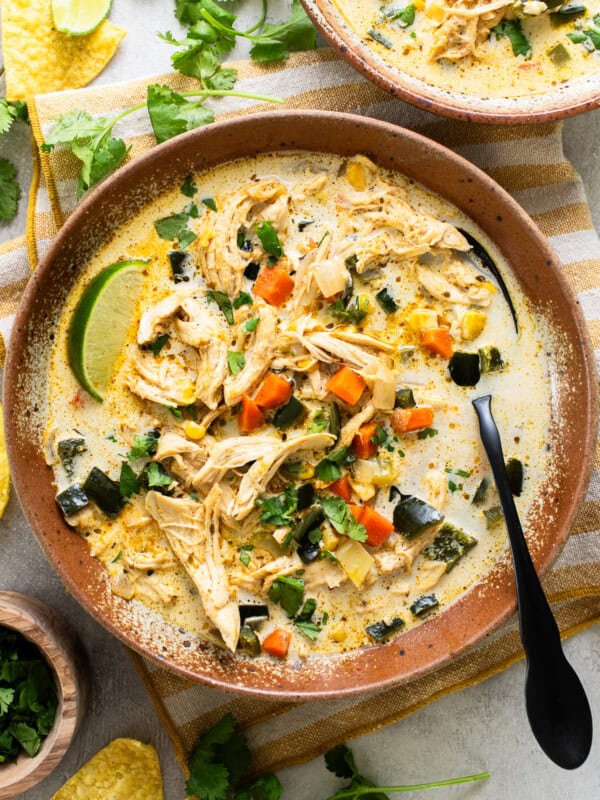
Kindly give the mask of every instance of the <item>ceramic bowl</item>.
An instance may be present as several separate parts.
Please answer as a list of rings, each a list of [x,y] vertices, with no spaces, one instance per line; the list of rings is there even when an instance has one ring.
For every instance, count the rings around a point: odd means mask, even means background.
[[[447,199],[475,221],[498,246],[537,313],[549,324],[567,360],[549,352],[553,421],[550,441],[563,478],[560,488],[548,482],[541,489],[536,520],[553,519],[531,546],[537,570],[544,572],[558,555],[586,486],[594,442],[596,406],[594,368],[584,322],[546,239],[509,195],[481,171],[447,149],[411,131],[363,117],[325,112],[274,112],[217,123],[173,139],[128,164],[91,193],[67,221],[28,284],[14,325],[5,376],[5,422],[14,484],[28,520],[46,554],[72,594],[97,619],[133,649],[185,677],[224,689],[290,699],[343,695],[405,681],[445,663],[491,631],[516,609],[510,559],[499,559],[489,574],[438,616],[402,635],[401,640],[332,657],[316,657],[297,663],[236,657],[174,626],[138,602],[129,602],[111,594],[106,568],[90,555],[85,540],[65,523],[55,503],[52,470],[45,464],[41,444],[44,421],[44,386],[52,338],[65,301],[89,257],[138,208],[168,188],[180,184],[187,175],[235,159],[276,151],[314,151],[349,156],[364,152],[385,168],[399,171]]]
[[[13,798],[32,788],[49,775],[58,765],[69,748],[85,712],[87,693],[87,686],[79,648],[73,634],[59,615],[36,598],[13,592],[0,592],[0,627],[14,629],[36,646],[51,668],[55,681],[59,700],[54,727],[43,741],[40,751],[33,759],[23,752],[13,764],[0,765],[0,798]]]
[[[467,121],[493,123],[531,123],[561,119],[591,110],[600,105],[600,70],[585,76],[552,86],[545,90],[520,97],[489,97],[482,95],[467,95],[447,89],[443,89],[411,76],[388,63],[376,53],[373,48],[350,28],[332,0],[301,0],[307,12],[322,35],[343,58],[368,79],[390,93],[424,110]]]

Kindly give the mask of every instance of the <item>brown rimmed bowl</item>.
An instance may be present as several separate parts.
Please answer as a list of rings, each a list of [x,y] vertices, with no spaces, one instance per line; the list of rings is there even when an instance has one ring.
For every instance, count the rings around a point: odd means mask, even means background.
[[[301,0],[308,14],[319,31],[328,42],[352,66],[369,80],[391,94],[425,110],[465,121],[487,123],[523,124],[562,119],[589,111],[600,105],[600,70],[555,86],[548,86],[546,90],[518,97],[485,96],[469,95],[438,87],[412,76],[387,62],[362,38],[349,26],[332,0]]]
[[[55,681],[58,699],[58,705],[53,728],[45,738],[37,755],[33,758],[22,752],[14,763],[0,765],[0,798],[13,798],[38,784],[56,768],[68,750],[86,710],[87,690],[86,675],[79,644],[60,615],[35,597],[3,590],[0,594],[0,627],[14,630],[36,646],[49,666]]]
[[[12,475],[24,512],[44,551],[70,591],[95,618],[133,649],[185,677],[224,689],[291,700],[344,695],[403,682],[442,665],[489,633],[516,609],[511,560],[502,557],[487,575],[442,613],[387,644],[332,657],[315,657],[299,664],[235,657],[177,628],[138,602],[128,602],[111,594],[106,568],[90,555],[85,540],[65,523],[56,505],[52,471],[45,463],[40,440],[44,425],[44,387],[54,331],[68,292],[76,283],[90,255],[136,210],[168,188],[181,184],[186,175],[236,159],[277,151],[314,151],[349,156],[364,152],[383,167],[398,171],[448,200],[473,219],[500,249],[537,314],[544,319],[568,359],[549,352],[553,418],[550,442],[560,465],[561,487],[550,480],[542,487],[535,520],[544,534],[532,540],[532,553],[538,571],[545,572],[560,552],[587,484],[596,429],[595,374],[585,324],[546,239],[509,195],[479,169],[445,148],[417,134],[389,124],[357,116],[315,111],[259,114],[215,124],[177,137],[128,164],[91,193],[67,221],[28,283],[14,326],[5,374],[4,413]]]

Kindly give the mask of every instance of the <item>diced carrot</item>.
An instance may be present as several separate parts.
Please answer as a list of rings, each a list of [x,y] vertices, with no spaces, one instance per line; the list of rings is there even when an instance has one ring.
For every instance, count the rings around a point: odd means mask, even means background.
[[[326,386],[327,390],[335,395],[348,404],[353,405],[359,400],[366,386],[364,379],[346,366],[343,366],[329,379]]]
[[[391,425],[395,433],[401,434],[432,426],[434,416],[432,407],[421,406],[407,409],[395,409],[391,415]]]
[[[265,300],[269,304],[275,306],[280,306],[288,300],[291,295],[295,285],[294,281],[283,266],[276,265],[272,267],[264,267],[255,282],[254,287],[254,293]]]
[[[441,327],[439,328],[429,329],[421,332],[421,345],[432,352],[449,360],[453,354],[453,341],[448,328]]]
[[[355,519],[365,527],[367,535],[366,544],[375,547],[379,546],[389,537],[395,527],[392,522],[368,505],[351,505],[350,503],[349,508]]]
[[[327,490],[340,497],[346,502],[350,502],[352,491],[349,480],[348,475],[345,475],[327,486]]]
[[[277,628],[267,635],[262,644],[262,649],[271,655],[282,659],[286,657],[288,652],[289,646],[291,639],[291,634],[283,629]]]
[[[366,527],[367,537],[366,543],[373,547],[377,547],[384,543],[392,532],[394,528],[393,523],[370,506],[364,505],[362,511],[359,522]]]
[[[265,379],[254,399],[255,403],[262,408],[267,409],[274,409],[288,402],[293,391],[293,386],[288,380],[272,372],[270,372]]]
[[[244,394],[241,403],[242,408],[238,420],[238,427],[242,433],[250,433],[260,427],[265,422],[265,415],[258,406],[251,398]]]
[[[352,441],[352,450],[356,457],[362,459],[366,459],[375,455],[377,451],[377,445],[371,440],[375,435],[377,427],[377,422],[372,422],[361,426]]]

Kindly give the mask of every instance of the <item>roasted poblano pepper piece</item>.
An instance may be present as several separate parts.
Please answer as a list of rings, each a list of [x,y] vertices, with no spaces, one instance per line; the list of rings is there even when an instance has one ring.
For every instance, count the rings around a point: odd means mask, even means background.
[[[391,314],[397,311],[399,307],[387,288],[383,288],[374,296],[378,303],[386,314]]]
[[[443,522],[444,518],[443,514],[422,500],[414,496],[403,497],[396,506],[393,513],[393,520],[395,529],[401,533],[405,538],[410,539],[429,530]]]
[[[269,619],[269,609],[267,605],[261,604],[241,604],[238,606],[240,618],[242,626],[250,626],[264,620]]]
[[[83,488],[76,483],[61,492],[56,497],[56,502],[61,510],[65,517],[71,516],[86,507],[89,503],[89,499]]]
[[[292,395],[287,403],[279,408],[275,413],[273,419],[274,426],[280,430],[285,430],[304,417],[308,412],[307,407]]]
[[[85,440],[82,438],[72,438],[64,440],[58,442],[57,448],[58,456],[68,477],[72,477],[74,473],[74,458],[86,450]]]
[[[255,631],[248,625],[243,625],[240,629],[237,649],[242,652],[253,657],[261,655],[261,646],[260,641]]]
[[[123,503],[120,491],[119,484],[114,481],[97,467],[93,467],[83,485],[83,489],[88,496],[95,501],[96,505],[110,518],[115,518],[121,510]]]
[[[476,490],[472,500],[472,504],[479,505],[484,502],[490,485],[490,480],[485,476],[481,481],[479,485]]]
[[[429,595],[425,595],[419,598],[410,606],[410,610],[413,615],[417,617],[423,617],[439,606],[439,602],[434,594]]]
[[[480,376],[480,357],[478,353],[469,353],[458,351],[453,354],[450,360],[448,366],[451,378],[458,386],[469,387],[474,386],[479,382]]]
[[[492,345],[488,345],[479,349],[480,365],[480,369],[481,373],[485,373],[502,371],[504,369],[505,365],[498,348]]]
[[[394,407],[404,409],[416,407],[416,403],[412,389],[408,388],[400,388],[396,390],[396,395]]]
[[[500,523],[504,518],[502,510],[500,506],[493,506],[488,509],[484,509],[483,513],[486,519],[486,526],[488,530],[492,529]]]
[[[548,16],[553,27],[559,27],[565,24],[572,22],[576,19],[586,14],[587,10],[586,6],[578,2],[572,2],[564,5],[558,10],[552,13]],[[552,51],[550,51],[551,59],[552,57]]]
[[[301,511],[309,507],[313,504],[315,497],[315,492],[313,484],[309,483],[304,483],[299,486],[297,492],[297,510]]]
[[[524,468],[522,462],[516,458],[510,458],[505,465],[509,485],[513,495],[520,496],[523,490],[524,474]]]
[[[300,542],[309,532],[318,528],[325,521],[325,515],[321,508],[315,508],[308,512],[304,517],[292,531],[292,538]]]
[[[186,282],[190,280],[189,269],[191,262],[190,256],[185,251],[179,250],[172,250],[168,252],[168,257],[170,262],[173,279],[175,283]]]
[[[431,560],[446,562],[446,572],[450,572],[467,551],[477,544],[477,540],[460,529],[450,524],[446,523],[441,528],[433,542],[425,548],[424,553],[425,557]]]
[[[341,421],[339,409],[338,405],[335,402],[331,404],[329,412],[329,418],[328,429],[331,434],[336,437],[336,442],[339,437],[341,429]]]
[[[385,639],[401,629],[405,624],[404,620],[400,617],[395,617],[388,623],[381,621],[368,626],[365,629],[371,638],[377,641],[381,641]]]

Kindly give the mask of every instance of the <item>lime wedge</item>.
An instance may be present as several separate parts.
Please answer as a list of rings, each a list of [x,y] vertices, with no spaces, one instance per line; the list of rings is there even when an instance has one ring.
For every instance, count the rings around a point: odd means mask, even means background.
[[[74,312],[68,335],[68,355],[71,368],[82,386],[98,401],[103,402],[103,395],[110,380],[115,363],[135,314],[137,301],[144,282],[143,270],[147,267],[147,261],[129,260],[116,263],[104,269],[93,279],[84,292]]]
[[[111,5],[111,0],[52,0],[52,14],[55,28],[60,32],[75,36],[82,36],[92,33],[108,15]]]

